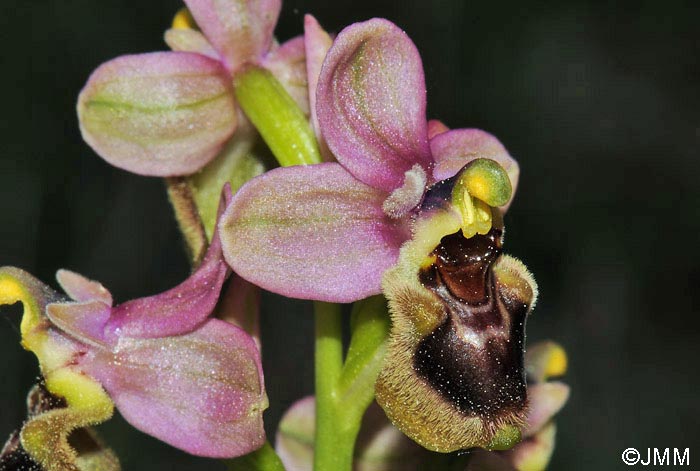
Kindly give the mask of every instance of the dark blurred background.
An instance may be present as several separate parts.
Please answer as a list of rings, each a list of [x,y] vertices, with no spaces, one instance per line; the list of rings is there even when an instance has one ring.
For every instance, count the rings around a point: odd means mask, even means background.
[[[285,2],[277,32],[281,40],[301,33],[303,14],[311,11],[329,31],[374,16],[387,17],[405,29],[421,51],[427,76],[429,115],[455,127],[479,127],[494,133],[520,162],[522,173],[517,198],[506,218],[508,252],[524,260],[539,281],[541,298],[528,326],[529,342],[551,337],[567,346],[571,365],[566,379],[574,392],[560,417],[558,442],[551,470],[625,469],[619,455],[626,447],[690,447],[694,462],[700,449],[698,387],[700,293],[700,186],[700,38],[698,2],[631,2],[627,5],[598,2],[563,1],[527,5],[522,2],[341,0]],[[24,1],[4,0],[0,9],[3,40],[0,80],[3,95],[0,170],[0,263],[22,267],[54,285],[54,270],[64,266],[101,281],[121,301],[166,290],[187,276],[188,268],[160,179],[135,176],[108,166],[81,141],[74,109],[77,95],[92,69],[119,54],[166,49],[160,37],[180,4],[177,0]],[[312,392],[312,320],[308,304],[266,295],[262,318],[266,380],[272,404],[265,417],[270,432],[289,403]],[[3,309],[0,321],[0,443],[24,417],[24,395],[38,374],[35,358],[18,345],[19,309]],[[220,469],[215,461],[189,457],[134,430],[118,418],[99,428],[121,458],[125,470]]]

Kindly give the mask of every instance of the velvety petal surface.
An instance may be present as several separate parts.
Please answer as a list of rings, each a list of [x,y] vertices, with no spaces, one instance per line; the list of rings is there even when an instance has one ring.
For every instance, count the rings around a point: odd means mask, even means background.
[[[438,133],[429,141],[435,164],[432,176],[438,181],[452,177],[468,163],[478,158],[484,158],[496,161],[504,168],[511,181],[513,195],[515,194],[519,175],[519,166],[496,137],[486,132],[478,129],[460,129],[442,132],[433,125],[433,132]]]
[[[400,245],[408,235],[402,223],[390,220],[382,211],[382,203],[387,194],[360,183],[339,165],[334,163],[325,163],[311,166],[279,168],[253,179],[241,188],[224,214],[219,226],[226,260],[236,272],[251,282],[271,291],[295,298],[314,299],[336,302],[349,302],[379,293],[382,273],[396,261]]]
[[[325,161],[331,161],[335,160],[330,151],[321,132],[316,110],[316,94],[321,68],[327,53],[331,46],[333,41],[329,34],[324,30],[313,16],[307,14],[304,18],[304,36],[309,104],[312,124],[315,131],[321,154]]]
[[[267,404],[259,352],[252,338],[241,329],[218,319],[211,319],[196,330],[185,335],[166,338],[138,339],[122,337],[114,350],[92,350],[81,362],[81,367],[101,382],[126,420],[139,429],[192,454],[215,457],[233,457],[245,454],[261,446],[265,439],[261,415]]]
[[[325,59],[318,82],[316,107],[322,133],[337,160],[357,178],[370,186],[390,192],[402,185],[405,173],[417,162],[427,169],[431,163],[427,134],[425,84],[420,56],[415,46],[407,35],[391,22],[381,19],[374,19],[369,21],[352,25],[339,34]]]
[[[306,71],[304,40],[303,36],[298,36],[274,48],[266,55],[262,61],[262,65],[270,71],[280,82],[304,113],[305,115],[309,115],[309,102]]]
[[[119,57],[103,64],[93,72],[78,98],[78,113],[83,137],[98,154],[114,166],[143,175],[168,176],[193,173],[213,158],[236,127],[236,115],[230,77],[219,62],[199,54],[180,52],[162,52]]]
[[[244,62],[255,61],[270,49],[272,42],[274,29],[281,7],[281,0],[184,0],[196,22],[210,42],[219,52],[229,71],[236,71]]]

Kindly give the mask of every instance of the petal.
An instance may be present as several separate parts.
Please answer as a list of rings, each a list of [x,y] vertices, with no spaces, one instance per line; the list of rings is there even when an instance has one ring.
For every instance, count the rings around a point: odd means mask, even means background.
[[[220,63],[199,54],[179,52],[164,52],[119,57],[102,65],[93,73],[79,96],[78,113],[83,137],[98,154],[114,166],[143,175],[168,176],[192,173],[212,159],[235,129],[236,117],[232,88],[229,77]]]
[[[107,335],[112,335],[145,338],[170,336],[187,333],[203,322],[213,311],[217,304],[222,286],[230,272],[223,258],[218,230],[216,231],[202,263],[190,277],[178,286],[163,293],[126,302],[112,309],[112,315],[107,326]],[[221,211],[231,201],[230,186],[226,183],[220,204]]]
[[[260,321],[259,317],[260,305],[260,289],[234,273],[233,276],[219,302],[215,316],[220,319],[230,323],[241,328],[253,338],[260,350]]]
[[[262,65],[270,71],[280,82],[301,109],[305,115],[309,115],[309,104],[304,43],[304,39],[301,35],[284,43],[270,52],[264,59]]]
[[[325,161],[333,161],[334,159],[321,133],[316,110],[316,96],[319,77],[322,65],[327,53],[331,46],[333,41],[329,34],[324,30],[313,16],[307,14],[304,18],[304,23],[305,31],[304,36],[306,63],[306,70],[308,86],[308,94],[312,125],[316,134],[320,151]]]
[[[281,0],[184,0],[197,23],[212,45],[217,49],[227,66],[229,71],[235,71],[242,64],[249,61],[255,61],[270,49],[272,42],[273,32],[281,7]]]
[[[95,346],[100,346],[105,345],[110,342],[105,338],[104,330],[111,313],[111,307],[100,301],[87,301],[82,303],[53,303],[48,305],[46,309],[47,316],[54,325],[77,340],[83,343]]]
[[[267,406],[259,351],[254,342],[243,330],[217,319],[211,319],[196,330],[186,335],[167,338],[143,339],[121,338],[115,351],[95,350],[80,365],[102,383],[127,421],[140,430],[195,455],[215,457],[231,457],[243,455],[261,446],[265,440],[261,414]]]
[[[526,426],[523,431],[523,437],[526,438],[538,432],[553,416],[559,412],[568,400],[570,389],[567,385],[559,382],[549,382],[529,386],[528,391],[530,406],[527,416],[527,421]]]
[[[308,396],[294,403],[285,413],[281,420],[276,434],[275,449],[283,463],[286,471],[312,471],[313,463],[315,432],[315,396]]]
[[[382,202],[387,195],[356,180],[339,165],[333,162],[303,167],[301,166],[276,169],[252,180],[242,187],[223,216],[220,227],[226,260],[236,272],[251,282],[271,291],[291,297],[339,302],[349,302],[379,293],[381,274],[396,261],[400,245],[407,236],[403,221],[392,221],[382,212]]]
[[[59,269],[56,274],[56,279],[63,290],[73,299],[78,302],[91,301],[99,301],[110,306],[112,305],[112,298],[111,294],[103,285],[96,281],[90,280],[77,273],[63,269]]]
[[[435,135],[430,142],[431,151],[435,160],[435,166],[433,170],[433,177],[438,181],[447,179],[455,175],[468,163],[478,158],[484,158],[494,160],[502,166],[510,177],[512,188],[512,193],[515,194],[519,175],[519,167],[517,162],[510,156],[505,148],[493,135],[478,129],[457,129]],[[510,203],[505,205],[506,209]]]
[[[429,139],[432,139],[439,134],[449,131],[449,128],[445,124],[438,120],[428,120],[428,133]]]
[[[165,42],[173,51],[190,52],[198,53],[209,57],[219,62],[220,58],[217,52],[202,33],[196,30],[188,28],[171,28],[165,32],[164,38]]]
[[[417,162],[427,169],[431,164],[427,135],[425,84],[421,60],[416,48],[407,35],[392,23],[380,18],[350,26],[340,33],[328,53],[319,77],[316,106],[322,134],[339,162],[358,179],[371,186],[390,192],[402,185],[405,173]]]

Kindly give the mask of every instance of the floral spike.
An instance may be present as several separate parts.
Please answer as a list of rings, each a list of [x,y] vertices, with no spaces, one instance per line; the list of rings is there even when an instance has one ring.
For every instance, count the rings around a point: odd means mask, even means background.
[[[91,76],[79,96],[77,109],[83,137],[98,154],[112,165],[138,174],[154,176],[177,176],[195,173],[219,154],[236,130],[239,120],[231,79],[249,63],[268,68],[303,108],[308,106],[303,41],[300,37],[279,46],[273,40],[273,31],[281,5],[280,0],[242,1],[185,0],[191,14],[178,13],[172,29],[166,33],[166,41],[175,51],[122,56],[102,64]]]
[[[446,131],[446,127],[433,124],[431,133],[425,115],[425,87],[421,61],[414,45],[405,33],[387,20],[375,19],[348,27],[340,33],[326,55],[315,90],[316,111],[321,141],[326,140],[338,162],[295,168],[281,168],[251,180],[237,194],[221,221],[223,250],[227,261],[238,274],[263,288],[291,297],[336,302],[354,301],[380,292],[382,273],[397,262],[400,247],[410,236],[409,228],[428,187],[436,183],[433,167],[447,160],[440,177],[453,178],[468,164],[483,157],[493,160],[511,180],[509,188],[515,188],[517,175],[507,171],[517,165],[507,153],[491,153],[495,137],[485,146],[478,140],[461,138],[474,130]],[[311,96],[319,58],[323,53],[328,38],[312,17],[307,17],[305,35]],[[459,210],[454,215],[455,231],[464,225]],[[490,209],[481,228],[481,232],[487,232],[491,223]],[[484,205],[476,201],[476,205],[485,211]]]
[[[57,278],[75,298],[68,300],[23,271],[12,267],[0,268],[0,304],[24,303],[25,309],[21,327],[23,345],[36,354],[49,391],[66,400],[67,408],[48,411],[25,426],[22,433],[22,444],[32,457],[46,466],[59,466],[75,458],[75,452],[67,445],[66,436],[72,429],[104,421],[112,415],[113,401],[125,419],[141,430],[193,454],[216,457],[240,456],[260,447],[265,441],[261,414],[267,406],[260,355],[254,340],[240,328],[218,319],[209,319],[228,271],[221,257],[220,245],[216,234],[201,266],[181,285],[162,294],[111,307],[111,296],[101,285],[70,272],[60,271]],[[222,202],[222,209],[230,198],[230,189]]]

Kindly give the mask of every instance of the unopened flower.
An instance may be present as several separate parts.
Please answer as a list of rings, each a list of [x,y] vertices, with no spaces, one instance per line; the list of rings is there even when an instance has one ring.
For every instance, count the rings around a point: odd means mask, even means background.
[[[121,56],[103,64],[94,71],[81,93],[78,102],[78,113],[83,137],[99,155],[113,165],[141,175],[167,176],[191,174],[200,169],[220,152],[236,129],[239,118],[234,96],[232,78],[249,64],[260,65],[275,74],[302,107],[307,107],[303,40],[299,37],[279,46],[274,42],[273,31],[281,6],[281,0],[247,1],[185,0],[196,25],[176,17],[175,27],[166,33],[166,41],[175,51]]]
[[[349,302],[379,293],[383,273],[397,262],[400,247],[411,235],[411,225],[428,186],[456,175],[467,163],[479,158],[493,159],[505,169],[509,180],[508,189],[515,188],[519,167],[498,141],[488,133],[472,129],[461,129],[430,135],[425,113],[426,95],[421,59],[413,43],[401,30],[387,20],[376,19],[348,27],[340,33],[329,50],[319,76],[315,99],[319,130],[338,162],[276,169],[250,181],[239,191],[220,222],[226,261],[244,278],[269,290],[292,297],[339,302]],[[307,20],[307,51],[314,50],[314,41],[309,39],[309,24]],[[507,207],[508,199],[497,203]],[[309,81],[316,79],[310,69]]]
[[[113,307],[112,295],[101,285],[70,271],[58,270],[57,280],[70,299],[54,291],[24,271],[10,267],[0,268],[0,304],[24,303],[24,313],[21,325],[22,345],[37,355],[48,392],[65,399],[67,408],[52,410],[32,418],[22,429],[21,444],[34,459],[51,469],[67,469],[75,454],[68,444],[67,435],[72,429],[108,420],[115,405],[125,419],[137,428],[191,454],[216,457],[229,457],[243,455],[261,446],[265,439],[261,414],[267,406],[260,355],[254,340],[243,330],[227,322],[210,318],[229,270],[222,258],[219,238],[216,234],[201,265],[189,278],[175,288],[155,296],[137,299]]]

